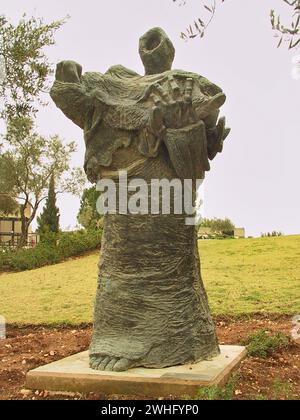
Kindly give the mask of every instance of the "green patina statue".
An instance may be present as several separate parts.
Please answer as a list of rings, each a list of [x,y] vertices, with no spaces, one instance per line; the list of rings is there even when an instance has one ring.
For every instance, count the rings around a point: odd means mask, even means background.
[[[152,179],[191,179],[195,189],[195,180],[204,178],[204,173],[210,169],[209,163],[223,147],[223,142],[230,132],[225,126],[225,118],[219,118],[219,109],[227,99],[221,89],[203,77],[196,74],[183,71],[171,70],[175,52],[173,45],[162,29],[153,28],[140,39],[140,55],[145,67],[145,77],[121,66],[113,66],[105,74],[95,73],[82,74],[82,66],[69,60],[58,64],[55,82],[51,91],[51,97],[64,114],[83,130],[86,145],[85,168],[89,180],[94,183],[104,178],[113,179],[117,185],[119,170],[127,172],[128,179],[142,178],[150,186]],[[204,286],[201,278],[196,228],[185,223],[187,214],[164,214],[160,211],[155,214],[107,214],[104,219],[104,227],[94,319],[94,331],[90,351],[90,366],[94,369],[110,371],[124,371],[134,367],[158,368],[196,362],[219,355],[219,348]]]

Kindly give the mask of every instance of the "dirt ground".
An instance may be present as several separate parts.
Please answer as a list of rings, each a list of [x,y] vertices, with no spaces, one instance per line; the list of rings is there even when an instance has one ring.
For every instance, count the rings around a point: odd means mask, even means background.
[[[91,326],[53,328],[40,326],[28,326],[20,327],[12,325],[8,327],[7,340],[0,340],[0,400],[32,399],[36,400],[43,399],[97,399],[101,400],[124,399],[140,399],[134,396],[129,397],[99,394],[84,395],[59,395],[46,392],[29,392],[24,389],[26,373],[30,370],[87,349],[91,336]],[[281,351],[266,359],[248,357],[240,366],[234,392],[234,399],[300,399],[300,344],[292,343],[288,350]],[[275,331],[280,331],[286,334],[290,334],[292,327],[289,317],[282,316],[278,317],[270,317],[257,316],[250,319],[226,319],[220,318],[216,319],[220,344],[238,344],[252,332],[265,328]],[[170,396],[171,400],[177,396]]]

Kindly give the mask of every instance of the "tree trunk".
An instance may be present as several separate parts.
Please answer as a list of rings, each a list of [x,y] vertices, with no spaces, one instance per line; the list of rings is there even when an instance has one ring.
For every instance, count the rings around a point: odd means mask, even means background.
[[[29,226],[30,222],[26,219],[25,213],[26,205],[21,205],[20,209],[21,217],[21,235],[18,242],[18,248],[22,248],[27,245],[28,237]]]

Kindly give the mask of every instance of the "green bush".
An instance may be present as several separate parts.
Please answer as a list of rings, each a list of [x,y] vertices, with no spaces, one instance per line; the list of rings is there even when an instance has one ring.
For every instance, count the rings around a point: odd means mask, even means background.
[[[290,339],[285,335],[279,332],[274,332],[267,330],[261,330],[251,335],[241,343],[247,347],[248,355],[256,357],[267,358],[277,351],[288,348],[290,344]]]
[[[72,256],[76,256],[92,250],[96,249],[100,247],[101,243],[102,231],[79,231],[71,234],[66,233],[60,236],[58,240],[57,247],[60,251],[63,258],[67,258]]]
[[[58,263],[70,257],[78,256],[87,252],[100,248],[102,232],[98,230],[93,232],[82,231],[66,233],[61,233],[55,236],[51,235],[45,239],[33,249],[28,249],[16,250],[0,253],[0,271],[24,271]]]
[[[213,232],[221,232],[225,234],[225,236],[231,236],[234,231],[235,227],[234,223],[229,219],[227,218],[223,219],[213,218],[215,219],[210,219],[204,218],[199,225],[199,227],[202,227],[211,228]]]
[[[234,400],[234,391],[238,383],[240,376],[238,373],[234,373],[229,379],[225,386],[216,386],[216,385],[205,387],[201,387],[195,397],[188,396],[184,396],[183,399],[192,400]]]

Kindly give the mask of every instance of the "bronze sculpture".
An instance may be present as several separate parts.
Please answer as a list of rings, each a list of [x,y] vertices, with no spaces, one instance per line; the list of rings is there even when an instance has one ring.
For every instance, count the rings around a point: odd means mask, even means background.
[[[58,107],[76,124],[83,129],[86,146],[85,169],[89,180],[94,183],[103,178],[113,179],[118,187],[118,171],[126,171],[129,180],[139,177],[149,185],[153,179],[192,179],[195,194],[195,181],[203,177],[210,168],[209,161],[222,151],[223,142],[229,133],[223,117],[218,121],[219,109],[227,99],[221,89],[199,75],[183,71],[171,70],[175,52],[173,45],[162,29],[154,27],[140,39],[140,54],[145,67],[145,77],[121,66],[113,66],[106,74],[94,73],[83,74],[80,64],[68,61],[58,64],[55,82],[51,91],[51,96]],[[197,239],[195,226],[186,225],[186,214],[124,214],[119,211],[105,216],[94,324],[94,331],[90,352],[90,366],[94,369],[113,371],[122,371],[139,366],[157,368],[195,362],[215,356],[220,352],[204,286],[201,278]]]

